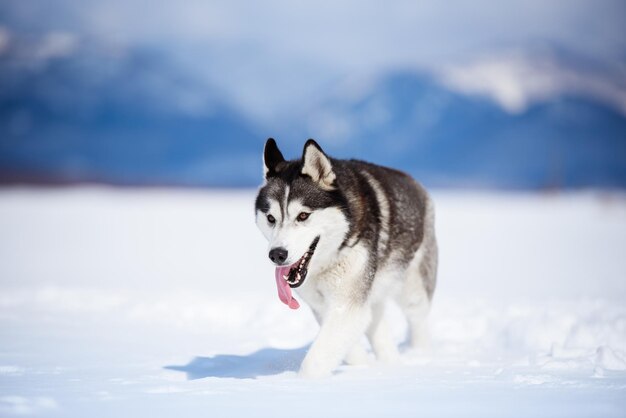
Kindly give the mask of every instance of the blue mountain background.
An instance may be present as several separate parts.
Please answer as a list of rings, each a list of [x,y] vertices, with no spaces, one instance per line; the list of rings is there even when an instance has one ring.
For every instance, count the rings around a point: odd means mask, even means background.
[[[574,91],[529,104],[522,112],[510,112],[489,98],[452,91],[429,72],[417,69],[389,70],[377,76],[358,97],[336,94],[332,88],[277,121],[268,124],[248,114],[217,86],[195,78],[169,62],[167,55],[157,49],[133,47],[120,54],[89,43],[71,54],[62,54],[37,65],[24,64],[17,46],[0,55],[0,182],[5,184],[98,182],[125,185],[166,185],[220,187],[250,187],[260,184],[262,147],[267,136],[276,138],[288,157],[297,158],[306,139],[312,136],[334,157],[363,159],[405,170],[429,186],[532,189],[573,188],[626,188],[626,118],[623,111],[594,96]],[[329,122],[343,128],[326,136],[320,127]],[[321,126],[316,125],[316,115],[323,115]]]

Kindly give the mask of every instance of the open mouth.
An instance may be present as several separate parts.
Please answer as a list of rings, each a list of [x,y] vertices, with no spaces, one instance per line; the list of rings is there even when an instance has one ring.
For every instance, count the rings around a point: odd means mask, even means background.
[[[320,237],[318,235],[314,240],[310,246],[308,251],[297,261],[289,267],[289,272],[286,276],[286,280],[291,288],[296,288],[302,285],[308,273],[308,266],[310,262],[312,256],[319,241]]]
[[[278,292],[279,299],[292,309],[299,309],[299,302],[292,296],[291,288],[296,288],[302,285],[306,278],[308,271],[308,266],[313,255],[320,238],[318,235],[314,240],[310,246],[308,251],[297,261],[291,265],[276,267],[275,272],[275,276]]]

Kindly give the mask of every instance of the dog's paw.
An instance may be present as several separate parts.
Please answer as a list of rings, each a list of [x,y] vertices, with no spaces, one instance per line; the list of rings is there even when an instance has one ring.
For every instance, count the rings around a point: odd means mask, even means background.
[[[382,350],[378,350],[376,354],[378,360],[385,364],[391,365],[395,365],[400,363],[400,355],[397,347],[393,346],[394,347],[388,347]]]
[[[349,365],[354,366],[362,366],[371,364],[372,360],[370,356],[365,348],[361,346],[355,346],[348,354],[345,359],[344,362]]]
[[[298,373],[298,377],[306,379],[319,379],[323,378],[330,377],[332,373],[331,371],[326,369],[322,369],[308,368],[302,367]]]
[[[305,358],[302,364],[298,373],[299,377],[310,379],[315,379],[327,377],[331,376],[333,369],[330,365],[323,363],[325,362],[315,361],[309,358]]]

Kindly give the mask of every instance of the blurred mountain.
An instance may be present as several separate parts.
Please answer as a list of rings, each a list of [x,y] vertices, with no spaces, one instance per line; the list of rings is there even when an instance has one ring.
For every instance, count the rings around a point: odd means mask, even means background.
[[[600,98],[573,92],[566,92],[529,104],[525,108],[512,112],[489,98],[455,92],[443,85],[431,75],[409,72],[397,72],[383,77],[351,99],[335,98],[325,102],[309,116],[309,127],[319,138],[336,138],[335,142],[327,147],[330,152],[347,157],[353,155],[404,169],[430,185],[521,188],[626,187],[626,117],[620,110]]]
[[[121,184],[167,184],[235,186],[247,185],[259,172],[259,138],[246,118],[221,98],[217,88],[192,79],[167,63],[167,58],[157,51],[148,49],[113,49],[79,41],[66,34],[52,34],[42,40],[22,40],[0,55],[0,177],[4,181],[67,182],[94,181]]]
[[[362,83],[341,84],[315,102],[307,101],[299,108],[295,107],[282,125],[269,129],[240,111],[216,85],[199,80],[169,62],[165,52],[148,48],[115,48],[61,33],[53,33],[37,38],[10,38],[0,33],[0,183],[29,182],[69,182],[92,181],[119,184],[157,184],[213,186],[220,187],[253,186],[260,182],[260,155],[265,136],[276,136],[288,155],[299,150],[306,137],[315,137],[329,153],[338,157],[365,159],[407,170],[430,186],[519,188],[626,187],[626,107],[622,76],[578,59],[551,54],[550,59],[514,56],[499,60],[493,59],[437,72],[392,71]]]

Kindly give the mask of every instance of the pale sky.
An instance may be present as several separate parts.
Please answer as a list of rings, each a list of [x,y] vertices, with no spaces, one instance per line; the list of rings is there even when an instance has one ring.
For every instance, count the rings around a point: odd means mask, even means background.
[[[561,48],[596,60],[621,63],[626,62],[626,0],[479,0],[366,2],[357,0],[333,1],[313,1],[274,0],[259,2],[190,0],[185,2],[138,0],[61,0],[53,2],[46,0],[12,1],[2,0],[0,6],[3,24],[9,28],[28,31],[65,31],[124,46],[147,45],[163,49],[174,63],[195,77],[205,78],[244,107],[262,113],[264,108],[272,112],[292,105],[294,98],[312,96],[342,77],[373,74],[394,68],[434,68],[467,60],[493,51],[549,45]]]

